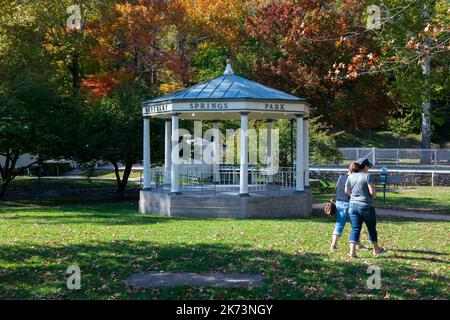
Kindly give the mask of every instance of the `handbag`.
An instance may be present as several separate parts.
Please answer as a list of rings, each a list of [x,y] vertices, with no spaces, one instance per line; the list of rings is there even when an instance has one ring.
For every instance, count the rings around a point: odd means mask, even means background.
[[[333,196],[326,204],[324,210],[323,210],[325,214],[329,216],[334,217],[336,216],[336,210],[335,197]],[[343,175],[339,176],[337,183],[336,182],[335,193],[336,193],[339,182],[342,177],[342,176]]]
[[[326,204],[324,210],[323,210],[325,214],[329,216],[334,217],[336,216],[336,205],[334,201],[334,197],[333,196]]]

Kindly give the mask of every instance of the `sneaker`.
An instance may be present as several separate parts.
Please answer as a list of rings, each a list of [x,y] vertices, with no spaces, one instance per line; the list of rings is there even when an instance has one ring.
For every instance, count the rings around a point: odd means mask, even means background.
[[[337,246],[333,246],[331,244],[329,250],[332,251],[333,251],[337,250]]]
[[[387,252],[387,249],[385,248],[381,248],[380,251],[372,253],[376,256],[378,256],[382,255]]]

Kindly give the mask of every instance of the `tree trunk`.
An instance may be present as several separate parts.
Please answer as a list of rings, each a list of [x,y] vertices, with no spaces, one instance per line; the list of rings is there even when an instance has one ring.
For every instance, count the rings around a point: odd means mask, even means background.
[[[123,199],[125,196],[126,187],[128,182],[129,177],[131,173],[133,162],[134,161],[126,161],[125,164],[125,168],[124,173],[122,178],[121,179],[119,170],[118,166],[118,163],[114,161],[111,161],[114,167],[117,184],[116,194],[116,198],[121,199]]]
[[[80,87],[80,83],[79,64],[79,56],[78,52],[74,52],[71,57],[72,61],[72,89],[72,93],[73,97],[77,97],[79,95]]]
[[[2,201],[4,200],[4,196],[6,192],[7,188],[9,184],[12,180],[13,179],[6,179],[8,180],[4,180],[0,185],[0,201]]]
[[[19,157],[19,151],[17,150],[9,151],[11,150],[7,149],[5,162],[5,166],[3,167],[2,168],[0,164],[0,170],[2,183],[0,185],[0,200],[3,200],[6,192],[6,190],[9,184],[15,177],[17,173],[15,173],[16,164]]]
[[[42,161],[41,161],[39,156],[38,165],[38,182],[42,181],[41,180],[41,172],[42,174],[41,170],[41,167]]]
[[[422,111],[421,145],[421,149],[431,149],[431,129],[430,106],[430,76],[431,72],[430,63],[430,56],[429,51],[431,40],[427,35],[423,49],[424,54],[421,63],[423,79]],[[429,152],[423,152],[421,154],[421,163],[431,163],[431,157]],[[429,22],[429,15],[428,10],[427,3],[425,3],[423,13],[425,25]]]
[[[72,97],[78,97],[80,93],[81,82],[80,73],[79,63],[80,55],[79,43],[78,42],[79,34],[77,30],[73,30],[73,34],[75,46],[71,54],[70,59],[71,59],[69,68],[68,68],[71,74],[72,78]]]
[[[118,165],[119,164],[115,161],[111,161],[114,167],[114,169],[116,180],[117,185],[116,190],[116,198],[122,198],[124,194],[124,191],[122,187],[122,182]]]

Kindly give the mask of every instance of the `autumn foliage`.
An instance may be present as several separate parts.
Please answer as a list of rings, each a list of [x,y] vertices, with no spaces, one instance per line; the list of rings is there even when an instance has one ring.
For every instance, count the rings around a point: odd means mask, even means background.
[[[365,7],[363,2],[351,0],[341,1],[327,1],[326,6],[323,1],[309,0],[309,1],[273,3],[257,11],[255,15],[247,19],[247,25],[251,38],[265,50],[255,50],[254,66],[258,80],[286,91],[308,98],[315,113],[334,126],[349,129],[362,129],[374,127],[380,124],[392,105],[383,91],[386,79],[383,75],[362,77],[356,72],[361,60],[368,59],[367,66],[376,63],[377,47],[365,30],[360,18]],[[340,71],[345,68],[345,72]]]
[[[150,95],[166,93],[193,84],[196,80],[197,69],[193,67],[199,52],[216,47],[227,54],[220,59],[231,58],[238,63],[237,71],[242,70],[252,79],[295,95],[306,97],[311,104],[313,115],[319,116],[335,128],[354,130],[378,127],[397,106],[388,94],[389,77],[383,70],[387,55],[392,62],[399,58],[378,42],[374,33],[367,30],[365,22],[366,1],[350,0],[304,0],[300,1],[240,0],[211,1],[207,0],[137,0],[133,1],[122,1],[105,11],[96,19],[89,21],[88,31],[95,40],[90,53],[98,65],[97,71],[85,77],[83,85],[93,96],[105,96],[125,81],[142,80],[148,85]],[[441,33],[443,26],[435,23],[429,25],[423,33]],[[405,39],[405,47],[418,48],[417,38]],[[200,65],[209,65],[207,61]]]

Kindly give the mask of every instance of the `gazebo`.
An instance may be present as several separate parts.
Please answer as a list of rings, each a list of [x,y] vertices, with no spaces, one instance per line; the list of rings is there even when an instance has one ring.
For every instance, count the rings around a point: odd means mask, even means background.
[[[143,161],[144,175],[143,187],[140,193],[139,209],[140,213],[174,216],[209,217],[268,218],[289,218],[310,216],[312,209],[311,191],[309,187],[309,149],[308,126],[309,105],[306,100],[259,84],[234,74],[231,64],[227,61],[226,69],[222,75],[207,81],[168,95],[142,102],[144,125],[144,157]],[[179,119],[213,121],[214,128],[218,128],[220,120],[240,120],[240,144],[239,165],[234,168],[222,166],[215,162],[211,173],[180,173],[178,162],[172,160],[172,154],[179,155]],[[272,121],[279,119],[294,119],[296,123],[296,141],[295,168],[281,168],[275,175],[261,168],[249,168],[248,157],[249,146],[248,135],[248,119],[267,120],[268,142],[272,139]],[[165,120],[165,157],[164,168],[160,169],[152,168],[150,150],[150,118]],[[215,155],[219,146],[214,139]],[[271,147],[269,143],[267,151],[271,157]]]

